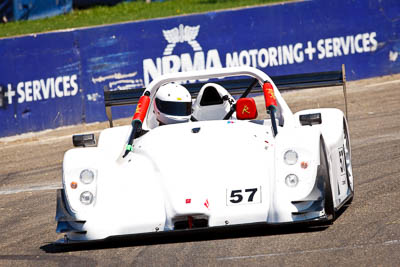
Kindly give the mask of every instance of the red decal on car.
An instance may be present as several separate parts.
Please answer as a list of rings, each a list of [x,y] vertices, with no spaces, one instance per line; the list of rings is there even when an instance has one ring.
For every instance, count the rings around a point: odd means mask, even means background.
[[[209,208],[209,203],[207,198],[204,204],[205,206],[205,207]]]

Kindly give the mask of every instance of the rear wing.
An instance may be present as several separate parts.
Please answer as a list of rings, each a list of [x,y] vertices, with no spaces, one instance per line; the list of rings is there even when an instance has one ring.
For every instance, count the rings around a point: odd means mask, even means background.
[[[346,87],[345,66],[342,64],[342,69],[338,71],[320,72],[315,73],[297,74],[292,75],[272,76],[271,78],[280,91],[285,90],[294,90],[312,88],[338,86],[343,86],[343,90],[345,101],[345,113],[347,119],[347,96]],[[137,104],[140,98],[144,92],[146,88],[141,88],[137,89],[133,89],[113,91],[104,91],[104,98],[106,113],[108,119],[111,127],[113,127],[111,106],[118,106]],[[254,82],[254,78],[248,78],[244,79],[239,79],[214,82],[223,86],[232,95],[236,95],[244,93]],[[194,98],[196,97],[201,88],[205,83],[184,84]],[[258,93],[262,92],[262,87],[258,84],[252,89],[251,93]]]

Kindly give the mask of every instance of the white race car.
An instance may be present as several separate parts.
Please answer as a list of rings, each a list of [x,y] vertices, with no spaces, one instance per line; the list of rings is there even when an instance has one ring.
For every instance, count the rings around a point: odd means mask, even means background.
[[[273,80],[268,75],[257,69],[249,67],[238,67],[196,71],[163,75],[150,83],[141,96],[131,125],[105,129],[100,134],[97,147],[85,147],[93,141],[93,135],[73,136],[75,145],[84,147],[68,150],[65,154],[63,164],[63,188],[57,191],[57,232],[66,234],[59,242],[65,243],[104,239],[117,236],[168,231],[183,231],[201,228],[228,227],[233,225],[264,224],[272,225],[303,222],[330,223],[335,219],[335,213],[353,198],[354,186],[351,162],[350,142],[346,117],[342,111],[337,109],[318,109],[304,110],[293,114],[281,95]],[[189,112],[192,120],[180,123],[163,125],[157,118],[156,98],[159,88],[168,84],[213,78],[217,82],[203,84],[199,90],[190,88],[192,96],[197,95]],[[247,96],[254,91],[263,92],[265,101],[265,110],[269,115],[267,119],[257,119],[257,111],[254,99]],[[286,83],[296,85],[306,83],[304,77],[310,80],[317,76],[297,75],[287,79]],[[243,84],[243,75],[252,79],[251,85],[241,89],[235,85]],[[237,93],[243,94],[236,100],[232,95]],[[229,82],[224,82],[227,77],[237,77]],[[320,80],[319,86],[323,86],[324,79]],[[183,99],[176,97],[176,104]]]

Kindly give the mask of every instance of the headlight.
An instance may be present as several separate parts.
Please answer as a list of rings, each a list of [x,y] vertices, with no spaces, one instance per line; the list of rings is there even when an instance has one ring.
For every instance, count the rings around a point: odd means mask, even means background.
[[[88,191],[85,191],[81,193],[80,198],[81,203],[85,205],[90,205],[93,201],[93,195],[92,193]]]
[[[298,178],[295,174],[290,174],[286,176],[285,181],[286,185],[289,187],[296,187],[298,183],[299,179]]]
[[[297,163],[298,157],[298,155],[296,151],[292,150],[289,150],[285,152],[284,157],[284,162],[289,165],[293,165]]]
[[[85,184],[89,184],[93,182],[95,176],[94,172],[88,169],[83,170],[80,174],[80,180]]]

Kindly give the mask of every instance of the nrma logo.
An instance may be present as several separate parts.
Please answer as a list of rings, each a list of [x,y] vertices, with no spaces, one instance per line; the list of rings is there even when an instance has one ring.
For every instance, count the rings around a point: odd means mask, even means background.
[[[201,25],[193,26],[195,27],[187,26],[183,26],[181,23],[179,26],[169,30],[163,30],[163,33],[164,37],[168,42],[169,43],[164,50],[164,51],[163,55],[166,56],[171,55],[173,50],[175,47],[177,43],[182,43],[187,42],[193,49],[193,51],[201,51],[202,49],[198,42],[195,40],[199,32],[200,26]]]
[[[163,74],[196,70],[202,70],[212,68],[218,68],[222,67],[218,51],[215,49],[210,50],[205,53],[196,39],[199,33],[200,25],[194,26],[180,25],[171,29],[162,30],[163,36],[168,43],[164,50],[162,58],[158,57],[154,60],[150,58],[143,60],[143,66],[144,82],[147,87],[151,80]],[[177,55],[172,54],[177,45],[186,43],[191,47],[192,53],[184,53]]]
[[[267,40],[259,40],[259,47],[255,47],[228,52],[220,55],[217,49],[212,49],[207,51],[203,51],[201,46],[196,40],[200,30],[200,25],[194,26],[185,26],[181,24],[177,27],[162,31],[164,38],[168,43],[165,48],[162,57],[159,57],[154,60],[150,58],[143,60],[143,70],[145,87],[149,84],[151,80],[163,74],[215,68],[222,68],[222,61],[225,67],[251,66],[257,68],[264,69],[268,69],[285,65],[300,64],[306,61],[314,61],[329,60],[336,57],[355,56],[362,53],[373,53],[378,49],[377,32],[356,33],[352,35],[331,37],[331,38],[322,37],[316,41],[307,40],[303,42],[265,46]],[[179,55],[173,55],[176,46],[180,46],[179,50],[184,52]],[[389,58],[394,62],[397,58],[397,54],[391,53]]]

